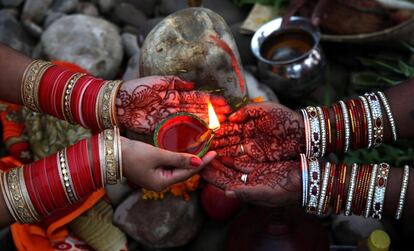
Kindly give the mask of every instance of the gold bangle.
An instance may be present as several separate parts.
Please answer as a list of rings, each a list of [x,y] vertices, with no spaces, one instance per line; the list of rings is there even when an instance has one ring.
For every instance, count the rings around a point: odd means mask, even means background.
[[[62,150],[57,153],[58,170],[61,183],[67,199],[71,205],[78,201],[78,197],[76,194],[71,177],[70,170],[67,159],[66,150],[66,149]]]
[[[31,215],[34,219],[36,223],[37,222],[41,220],[41,217],[35,208],[30,198],[25,182],[24,178],[23,167],[19,167],[18,170],[20,186],[23,197],[23,199],[28,208]]]
[[[71,108],[71,100],[72,92],[74,88],[75,85],[80,78],[86,75],[85,73],[74,73],[76,74],[72,75],[65,85],[64,90],[64,94],[62,100],[62,107],[63,115],[64,119],[70,123],[75,124]]]
[[[105,161],[106,173],[106,184],[112,185],[117,184],[118,166],[118,162],[116,158],[117,153],[117,149],[115,149],[115,142],[116,142],[114,134],[114,130],[110,129],[108,129],[103,132],[104,134]]]
[[[23,75],[21,87],[21,96],[23,104],[31,110],[36,112],[40,112],[41,110],[39,106],[39,91],[38,93],[41,78],[43,74],[48,68],[52,66],[52,63],[40,60],[36,60],[29,64],[25,71]]]
[[[121,140],[120,131],[118,127],[115,127],[115,134],[117,138],[116,143],[117,141],[117,156],[119,175],[118,173],[118,178],[121,184],[123,181],[123,174],[122,157],[122,149]]]
[[[114,127],[117,123],[116,119],[115,114],[116,99],[117,93],[122,83],[121,79],[116,81],[108,81],[101,87],[97,102],[97,106],[99,114],[97,114],[98,118],[100,129],[109,129]]]
[[[113,126],[115,126],[119,127],[118,119],[117,118],[116,103],[117,95],[123,82],[122,80],[118,80],[116,81],[115,82],[115,86],[112,91],[111,95],[112,99],[111,97],[112,105],[111,104],[112,109],[112,112],[111,117]]]
[[[20,185],[20,174],[19,170],[23,167],[15,168],[6,173],[7,190],[10,194],[9,201],[12,208],[14,208],[19,223],[33,223],[37,221],[35,217],[31,213],[29,207],[25,201],[23,195],[22,188]]]
[[[105,155],[105,146],[103,133],[99,133],[101,134],[98,134],[99,154],[100,167],[101,177],[101,181],[102,187],[104,187],[106,178],[105,176],[106,174]]]

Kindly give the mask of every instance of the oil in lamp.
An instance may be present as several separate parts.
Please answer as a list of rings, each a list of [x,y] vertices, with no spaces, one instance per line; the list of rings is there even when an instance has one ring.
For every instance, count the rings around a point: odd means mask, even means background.
[[[177,113],[163,120],[157,127],[154,134],[154,140],[155,146],[168,150],[178,152],[184,152],[194,154],[202,157],[208,150],[215,133],[220,128],[220,124],[211,102],[209,102],[208,107],[209,122],[208,124],[203,120],[195,115],[190,113]]]

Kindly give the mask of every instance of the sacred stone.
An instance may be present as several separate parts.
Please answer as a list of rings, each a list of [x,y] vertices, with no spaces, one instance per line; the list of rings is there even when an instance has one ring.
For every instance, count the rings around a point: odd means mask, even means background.
[[[191,193],[191,201],[186,201],[179,197],[175,197],[167,194],[163,200],[155,201],[142,199],[142,191],[137,191],[131,195],[118,206],[114,215],[114,222],[121,230],[140,243],[151,248],[165,248],[176,247],[185,245],[196,236],[202,225],[203,221],[203,214],[198,202],[198,197],[196,193]]]
[[[202,8],[186,8],[168,16],[153,28],[146,38],[142,46],[142,52],[140,60],[140,71],[141,77],[153,75],[176,75],[188,81],[192,81],[196,84],[196,88],[200,90],[207,90],[219,95],[224,96],[234,110],[247,103],[247,89],[245,84],[245,80],[238,50],[229,28],[222,17],[208,9]]]
[[[33,45],[32,39],[22,26],[12,14],[6,10],[0,10],[0,42],[1,42],[29,56],[31,53]]]
[[[42,35],[41,39],[46,55],[52,60],[62,60],[75,63],[87,71],[96,76],[106,79],[113,79],[117,73],[122,60],[123,54],[121,38],[115,25],[103,19],[84,15],[77,14],[75,15],[69,15],[61,18],[51,24]]]

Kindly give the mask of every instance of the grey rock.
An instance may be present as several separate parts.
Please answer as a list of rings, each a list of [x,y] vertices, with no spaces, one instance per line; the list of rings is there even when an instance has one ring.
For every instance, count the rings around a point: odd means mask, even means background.
[[[158,201],[154,201],[142,200],[142,191],[137,191],[131,195],[117,207],[113,218],[114,222],[118,227],[132,238],[144,245],[153,248],[165,248],[182,246],[186,244],[195,237],[203,222],[203,217],[201,208],[199,207],[197,194],[193,193],[190,201],[186,201],[181,198],[168,195],[162,200]]]
[[[77,0],[54,0],[53,4],[51,9],[56,12],[69,13],[75,11],[79,1]]]
[[[236,44],[232,36],[230,29],[222,18],[211,10],[204,8],[187,8],[174,13],[163,20],[153,28],[146,38],[141,48],[140,69],[140,76],[163,75],[176,75],[185,80],[196,82],[195,89],[201,88],[204,90],[223,90],[219,93],[229,101],[230,106],[235,109],[248,101],[242,66]]]
[[[140,29],[140,34],[145,38],[156,25],[161,22],[164,18],[162,17],[156,17],[158,18],[154,18],[146,20],[141,26]]]
[[[28,56],[30,56],[32,50],[33,44],[33,40],[27,32],[22,26],[20,22],[18,22],[16,18],[8,12],[0,9],[0,42],[1,42],[23,53]]]
[[[103,13],[107,13],[113,9],[114,8],[117,1],[115,0],[98,0],[98,5],[100,9]]]
[[[18,7],[21,3],[22,5],[23,0],[1,0],[0,3],[5,7]]]
[[[41,40],[46,55],[52,60],[63,60],[75,63],[94,75],[107,79],[115,77],[122,60],[123,54],[121,38],[119,34],[116,26],[103,19],[84,15],[77,14],[75,15],[68,15],[61,18],[48,27],[42,35]]]
[[[367,238],[372,231],[378,229],[383,229],[383,224],[376,219],[370,218],[365,218],[362,216],[353,216],[355,215],[349,216],[339,215],[335,216],[332,222],[332,227],[333,231],[332,232],[336,243],[344,245],[351,245],[356,243],[360,240]]]
[[[130,25],[135,27],[139,27],[144,23],[147,18],[143,12],[137,9],[132,5],[127,3],[120,3],[122,4],[117,4],[117,5],[114,11],[114,16],[115,20],[124,24]]]
[[[110,201],[113,206],[116,206],[121,203],[124,198],[128,196],[127,195],[131,193],[132,190],[126,182],[123,182],[125,183],[108,186],[105,187],[106,192]]]
[[[155,12],[155,6],[161,1],[159,0],[127,0],[127,2],[133,5],[138,9],[144,12],[146,16],[151,17],[153,17]]]
[[[21,18],[24,20],[31,20],[39,24],[42,22],[53,0],[26,0],[23,8]]]
[[[82,14],[92,16],[98,16],[99,14],[98,8],[92,3],[88,2],[81,2],[77,5],[77,9],[76,11],[80,14]]]
[[[40,42],[33,48],[31,56],[33,58],[44,58],[45,54],[44,56],[43,48],[41,42]]]
[[[14,8],[4,8],[3,10],[2,8],[2,13],[5,14],[9,15],[15,18],[16,19],[18,19],[19,15],[19,13],[18,9]]]
[[[127,25],[122,28],[122,33],[128,33],[132,34],[136,36],[139,36],[141,34],[139,29],[135,27],[130,25]]]
[[[139,49],[137,37],[136,35],[129,33],[124,33],[121,35],[124,51],[128,57],[130,57],[138,53],[139,53],[140,50]]]
[[[48,12],[44,21],[44,25],[43,23],[44,28],[45,28],[49,27],[52,23],[65,16],[66,16],[65,14],[60,12],[48,11]]]
[[[240,53],[241,58],[242,62],[244,65],[249,64],[257,64],[257,60],[253,53],[252,52],[250,44],[251,44],[251,40],[252,36],[250,35],[240,34],[239,29],[242,23],[240,22],[235,24],[234,24],[230,27]]]
[[[236,5],[230,0],[202,0],[202,7],[210,9],[218,14],[224,18],[228,25],[243,21],[246,17],[248,13]],[[179,0],[161,0],[159,11],[161,15],[168,15],[177,11],[183,9],[187,7],[187,1]]]
[[[22,23],[26,30],[33,36],[37,38],[39,38],[41,35],[43,31],[43,28],[37,24],[33,22],[30,20],[23,20]]]
[[[125,82],[126,81],[139,78],[139,67],[140,53],[138,53],[134,55],[128,60],[128,63],[125,71],[122,78]]]

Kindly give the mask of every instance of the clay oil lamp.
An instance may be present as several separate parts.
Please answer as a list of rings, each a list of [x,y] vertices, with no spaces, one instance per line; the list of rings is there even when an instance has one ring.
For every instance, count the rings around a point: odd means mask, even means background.
[[[154,135],[154,140],[155,146],[168,150],[178,152],[184,152],[197,155],[197,156],[202,157],[208,150],[215,133],[220,128],[220,124],[211,102],[208,106],[209,124],[200,118],[190,113],[177,113],[167,118],[160,123],[156,129]]]

